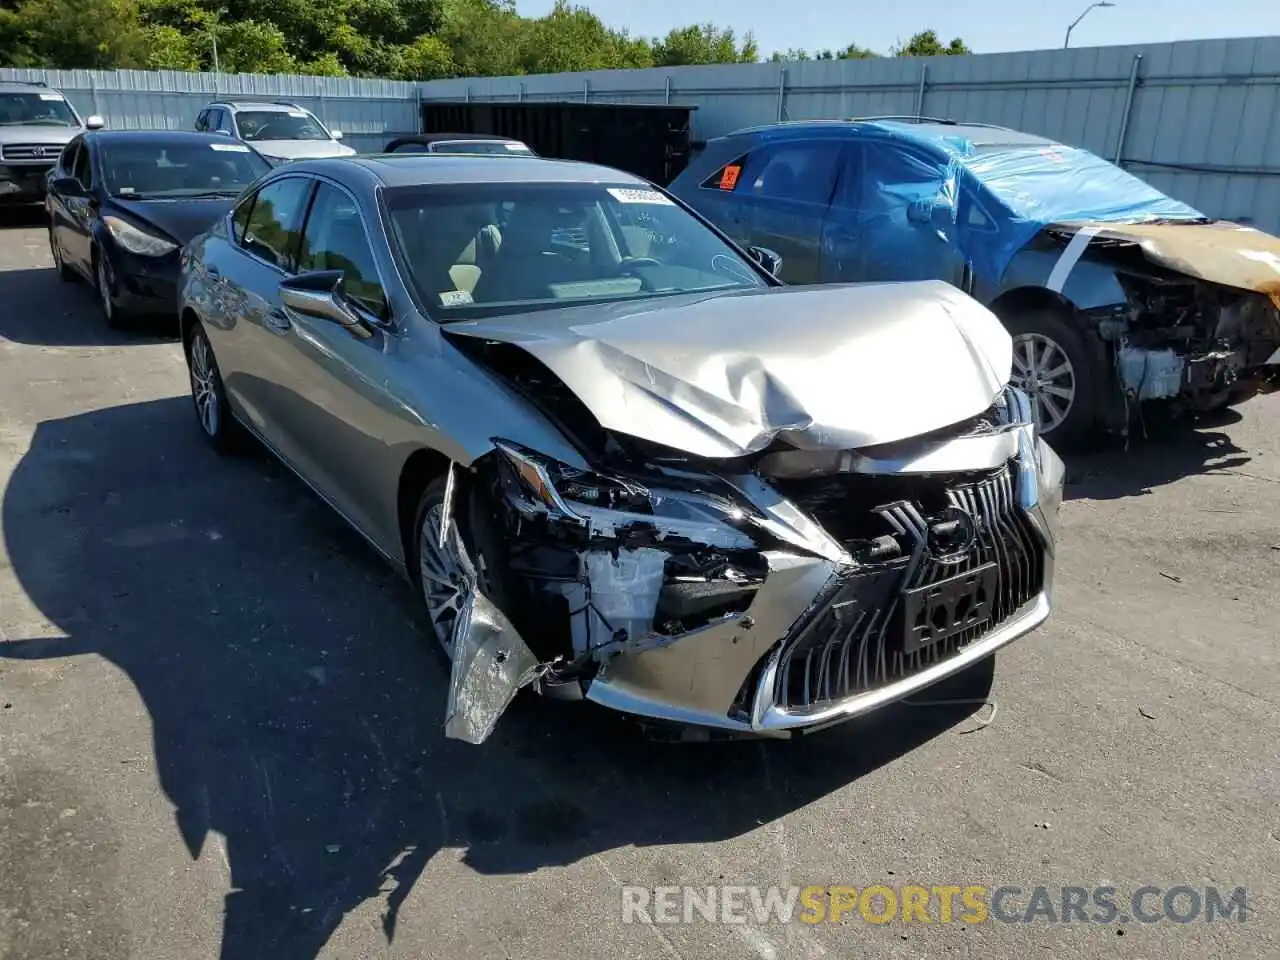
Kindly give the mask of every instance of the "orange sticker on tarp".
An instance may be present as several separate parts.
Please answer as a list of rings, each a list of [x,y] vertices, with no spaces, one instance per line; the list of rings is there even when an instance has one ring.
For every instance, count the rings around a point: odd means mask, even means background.
[[[741,172],[741,167],[736,164],[731,164],[724,167],[719,184],[719,189],[728,191],[734,189]]]

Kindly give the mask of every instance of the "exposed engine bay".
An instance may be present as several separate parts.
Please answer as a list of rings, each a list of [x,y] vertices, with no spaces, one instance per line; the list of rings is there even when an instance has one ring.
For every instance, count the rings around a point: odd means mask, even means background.
[[[1265,247],[1263,233],[1233,225],[1208,223],[1188,225],[1160,224],[1111,225],[1089,237],[1087,261],[1111,268],[1124,300],[1111,307],[1083,311],[1108,350],[1123,402],[1173,399],[1193,410],[1213,410],[1257,391],[1275,388],[1280,370],[1280,256]],[[1050,227],[1049,233],[1065,244],[1074,233]]]
[[[457,626],[447,734],[472,742],[483,741],[518,686],[528,684],[546,695],[591,699],[642,717],[735,733],[778,734],[851,715],[856,700],[868,708],[959,667],[961,656],[1024,634],[1047,617],[1054,523],[1061,490],[1061,462],[1033,433],[1025,397],[1007,388],[980,414],[924,435],[856,450],[804,449],[780,437],[762,450],[735,457],[701,457],[602,426],[583,402],[539,360],[510,343],[473,338],[463,349],[540,412],[582,452],[591,469],[574,468],[497,437],[495,452],[459,472],[453,514],[491,572],[489,592]]]

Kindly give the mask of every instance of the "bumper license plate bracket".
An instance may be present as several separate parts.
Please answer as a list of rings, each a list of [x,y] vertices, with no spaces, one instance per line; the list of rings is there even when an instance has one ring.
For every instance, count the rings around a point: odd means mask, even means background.
[[[992,562],[938,582],[905,591],[903,601],[902,653],[909,655],[981,624],[990,619],[998,583],[997,564]]]

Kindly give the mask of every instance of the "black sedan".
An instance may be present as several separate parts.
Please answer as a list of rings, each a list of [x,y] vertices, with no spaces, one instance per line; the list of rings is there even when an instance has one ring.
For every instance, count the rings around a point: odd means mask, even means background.
[[[50,175],[46,199],[51,252],[60,277],[68,281],[80,273],[96,287],[105,320],[114,327],[144,315],[176,316],[176,291],[181,247],[226,214],[241,191],[271,169],[269,164],[249,146],[222,136],[180,131],[94,131],[70,141]]]

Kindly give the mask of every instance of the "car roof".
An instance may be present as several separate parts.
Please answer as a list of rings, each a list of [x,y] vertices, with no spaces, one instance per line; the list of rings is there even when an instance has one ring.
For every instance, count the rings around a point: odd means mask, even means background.
[[[415,134],[397,138],[398,142],[417,142],[425,144],[440,142],[477,141],[493,141],[498,142],[521,143],[517,138],[487,133],[458,133],[435,132],[423,134]]]
[[[629,173],[596,164],[518,155],[505,156],[450,154],[380,154],[293,161],[286,166],[289,171],[330,175],[339,178],[357,168],[389,188],[437,184],[455,184],[548,182],[605,183],[650,186],[649,182]]]
[[[85,138],[95,143],[151,144],[158,145],[184,143],[208,143],[224,145],[230,144],[241,145],[238,141],[229,138],[224,135],[182,130],[99,130],[86,133]]]
[[[291,102],[279,101],[236,101],[217,101],[209,104],[208,107],[222,107],[229,108],[235,111],[250,110],[269,112],[284,112],[306,110],[303,106]]]
[[[59,92],[42,82],[7,80],[0,79],[0,90],[7,92],[36,92],[40,91],[53,92]]]
[[[756,136],[770,140],[802,139],[816,135],[856,137],[871,131],[887,134],[923,145],[953,150],[957,147],[967,150],[991,146],[1049,146],[1057,142],[1043,137],[989,124],[955,122],[947,120],[915,120],[911,118],[855,118],[840,120],[808,120],[766,124],[734,131],[727,137]]]

